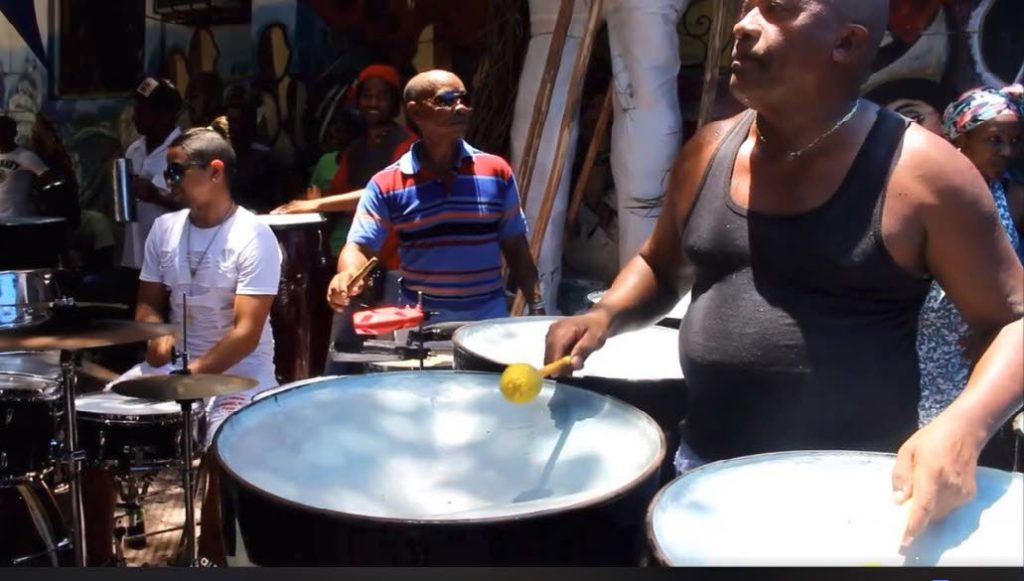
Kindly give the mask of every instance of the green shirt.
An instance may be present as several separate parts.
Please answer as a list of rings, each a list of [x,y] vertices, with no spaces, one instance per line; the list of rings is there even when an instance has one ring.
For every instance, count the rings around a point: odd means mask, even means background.
[[[322,191],[325,196],[332,194],[331,189],[331,182],[338,168],[340,156],[340,152],[334,151],[325,154],[319,159],[313,170],[309,185],[315,186]]]

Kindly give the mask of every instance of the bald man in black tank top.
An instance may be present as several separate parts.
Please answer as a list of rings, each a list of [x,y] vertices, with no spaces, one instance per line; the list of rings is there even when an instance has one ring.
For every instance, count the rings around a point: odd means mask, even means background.
[[[707,461],[763,452],[805,449],[900,450],[893,481],[896,500],[915,498],[904,540],[906,545],[929,524],[973,497],[978,454],[989,438],[1024,402],[1024,272],[999,224],[988,187],[970,162],[943,140],[858,97],[887,25],[887,0],[748,0],[735,30],[731,91],[751,109],[737,117],[707,126],[686,145],[674,165],[661,218],[639,255],[627,264],[597,308],[553,325],[547,338],[547,361],[572,353],[576,368],[611,335],[652,324],[692,288],[692,304],[681,329],[680,356],[691,394],[683,438],[696,454]],[[978,362],[964,393],[936,420],[917,432],[918,367],[915,346],[918,312],[932,277],[940,282],[979,337]]]

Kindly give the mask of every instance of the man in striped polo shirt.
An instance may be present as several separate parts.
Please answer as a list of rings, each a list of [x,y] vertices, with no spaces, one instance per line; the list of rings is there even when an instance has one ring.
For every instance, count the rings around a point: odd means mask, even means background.
[[[422,291],[424,309],[438,313],[431,322],[469,321],[503,317],[508,314],[501,269],[501,256],[506,260],[514,283],[526,296],[532,314],[544,314],[538,274],[526,237],[527,228],[512,170],[504,159],[475,149],[463,140],[472,106],[462,81],[451,72],[436,70],[416,75],[404,90],[407,117],[420,129],[421,138],[403,157],[374,176],[361,199],[346,244],[339,257],[338,272],[328,289],[328,301],[338,311],[349,304],[350,298],[362,292],[362,283],[345,292],[355,273],[378,252],[390,231],[398,234],[403,302],[414,303]]]

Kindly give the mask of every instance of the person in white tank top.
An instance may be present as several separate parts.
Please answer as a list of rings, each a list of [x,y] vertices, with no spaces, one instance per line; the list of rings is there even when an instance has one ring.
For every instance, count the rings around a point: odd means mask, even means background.
[[[272,230],[231,199],[230,176],[236,157],[227,138],[226,120],[218,117],[213,126],[189,130],[169,144],[164,177],[173,195],[185,203],[186,209],[157,217],[146,241],[135,319],[141,322],[187,324],[188,346],[170,335],[149,342],[145,360],[112,383],[144,375],[169,373],[182,364],[172,360],[172,352],[187,349],[189,356],[188,370],[196,374],[230,374],[254,378],[259,385],[249,390],[216,398],[208,402],[206,444],[210,446],[217,429],[227,416],[250,403],[254,395],[277,384],[274,362],[274,341],[268,317],[280,282],[281,252]],[[97,565],[109,559],[114,494],[110,475],[93,468],[85,486],[88,563]],[[218,546],[219,498],[215,466],[210,466],[210,480],[203,513],[205,543],[199,545]]]

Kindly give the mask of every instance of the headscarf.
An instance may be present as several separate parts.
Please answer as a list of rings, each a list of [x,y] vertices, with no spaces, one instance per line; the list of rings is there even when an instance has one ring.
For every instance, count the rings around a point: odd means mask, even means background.
[[[991,120],[1007,112],[1012,113],[1019,118],[1024,116],[1024,103],[1020,96],[1020,85],[1014,85],[1001,90],[988,87],[980,87],[968,91],[947,107],[943,116],[943,129],[947,138],[952,141]]]

